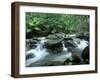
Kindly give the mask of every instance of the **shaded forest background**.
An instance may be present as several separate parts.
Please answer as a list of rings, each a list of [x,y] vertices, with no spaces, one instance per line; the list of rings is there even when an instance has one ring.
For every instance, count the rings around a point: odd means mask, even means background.
[[[40,13],[26,12],[26,36],[27,34],[26,38],[39,37],[46,36],[50,34],[59,33],[61,32],[67,34],[77,34],[85,32],[89,32],[89,15],[82,15],[66,14],[62,14],[46,13]]]

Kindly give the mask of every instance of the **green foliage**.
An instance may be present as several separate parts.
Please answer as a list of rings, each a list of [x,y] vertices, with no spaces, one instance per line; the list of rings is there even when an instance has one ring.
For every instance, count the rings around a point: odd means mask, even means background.
[[[40,13],[26,12],[26,32],[33,32],[31,31],[36,30],[42,32],[47,32],[44,34],[49,34],[57,32],[70,33],[84,32],[84,31],[88,32],[89,30],[89,16],[87,15],[82,15],[66,14],[62,14],[46,13]]]

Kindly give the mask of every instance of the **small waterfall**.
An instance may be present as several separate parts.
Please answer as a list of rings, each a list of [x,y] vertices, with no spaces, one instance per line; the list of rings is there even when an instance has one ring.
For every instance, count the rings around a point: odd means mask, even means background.
[[[88,44],[89,43],[85,40],[80,40],[80,45],[79,43],[77,48],[81,49],[82,51]]]
[[[43,46],[45,41],[47,41],[43,38],[40,38],[40,41],[35,45],[37,45],[36,50],[37,51],[41,51],[45,48]]]
[[[67,51],[68,50],[65,46],[64,41],[62,41],[63,51]]]
[[[26,55],[30,54],[34,54],[35,57],[31,58],[26,60],[26,66],[28,66],[33,63],[43,58],[48,55],[48,51],[47,53],[46,48],[43,47],[45,40],[46,42],[45,38],[39,38],[40,40],[36,45],[38,46],[34,49],[32,49],[26,52]]]

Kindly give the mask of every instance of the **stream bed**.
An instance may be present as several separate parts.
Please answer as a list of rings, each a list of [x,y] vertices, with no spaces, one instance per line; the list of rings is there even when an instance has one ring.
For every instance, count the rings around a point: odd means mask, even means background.
[[[76,65],[80,63],[83,64],[84,64],[83,59],[81,59],[82,52],[83,52],[86,47],[88,46],[89,42],[83,39],[75,38],[72,39],[74,40],[68,40],[67,42],[63,40],[59,42],[61,43],[57,44],[59,43],[55,44],[51,45],[51,44],[45,46],[45,42],[46,43],[48,39],[47,39],[44,37],[40,37],[38,41],[36,43],[36,47],[32,49],[27,50],[26,53],[26,63],[25,61],[26,67],[31,67],[46,66],[53,66],[68,65],[72,65],[74,62]],[[73,59],[73,54],[75,59],[74,61]]]

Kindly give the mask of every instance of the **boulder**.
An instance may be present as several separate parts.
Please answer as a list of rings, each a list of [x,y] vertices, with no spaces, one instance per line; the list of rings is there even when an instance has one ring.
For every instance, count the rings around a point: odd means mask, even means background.
[[[89,46],[85,47],[85,48],[82,52],[81,56],[83,60],[85,63],[89,63]]]
[[[73,38],[64,38],[64,40],[73,40]]]
[[[26,44],[36,44],[37,42],[37,40],[31,39],[26,39]]]
[[[78,55],[73,55],[69,58],[68,58],[64,61],[64,65],[77,65],[81,64],[81,57]]]
[[[47,63],[45,63],[45,66],[58,66],[63,65],[63,63],[59,61],[51,61]]]
[[[50,34],[52,35],[49,35],[45,38],[50,39],[54,39],[59,38],[54,34]]]
[[[63,49],[62,44],[63,43],[56,43],[58,44],[53,44],[45,47],[47,48],[48,52],[53,53],[61,53]]]
[[[34,58],[35,57],[33,53],[29,53],[31,54],[26,54],[26,59]]]
[[[51,39],[60,38],[64,38],[64,36],[67,35],[61,32],[59,33],[54,33],[50,35],[47,36],[47,39]]]
[[[62,49],[63,51],[62,43],[63,39],[61,38],[50,38],[52,39],[47,39],[45,43],[44,44],[45,48],[47,48],[48,52],[53,53],[61,53]]]
[[[49,46],[55,45],[60,43],[64,40],[62,39],[57,38],[53,39],[47,39],[45,43],[44,44],[46,47]]]
[[[64,43],[66,48],[67,48],[70,53],[71,50],[71,53],[74,49],[75,48],[77,47],[77,43],[75,42],[74,38],[66,38],[65,40],[64,38]]]
[[[64,40],[65,47],[68,47],[66,48],[70,47],[74,48],[78,46],[77,45],[73,40]]]
[[[86,32],[78,34],[76,38],[83,39],[87,41],[89,41],[89,32]]]
[[[79,44],[80,44],[80,41],[82,41],[78,38],[73,38],[74,43]]]
[[[76,37],[76,34],[65,34],[64,39],[66,40],[70,39],[68,40],[73,40],[71,39]]]
[[[81,64],[81,57],[78,55],[72,55],[72,64],[74,65]]]
[[[71,65],[72,63],[72,62],[71,58],[67,58],[64,62],[64,65]]]
[[[37,44],[37,40],[30,39],[26,39],[26,51],[31,50],[29,49],[33,49],[37,47],[36,44]]]

